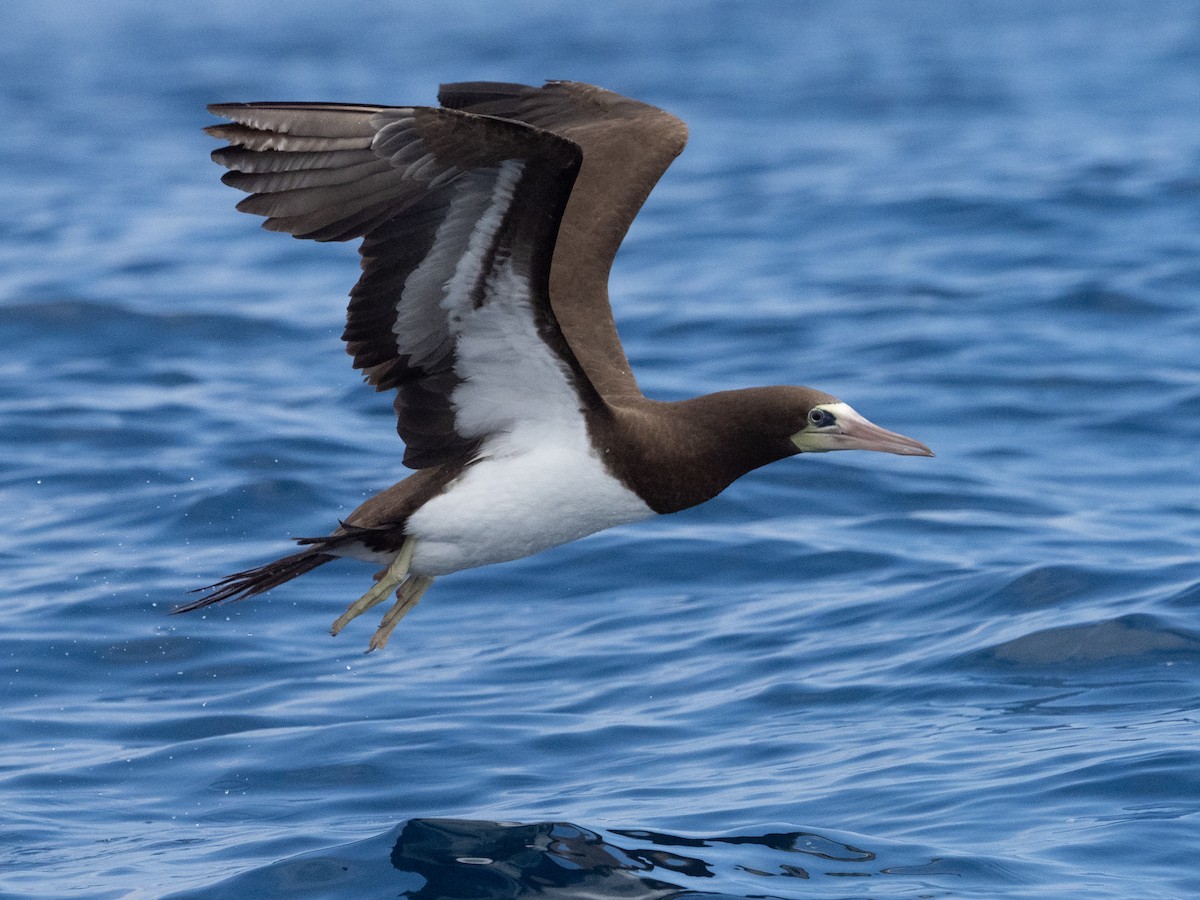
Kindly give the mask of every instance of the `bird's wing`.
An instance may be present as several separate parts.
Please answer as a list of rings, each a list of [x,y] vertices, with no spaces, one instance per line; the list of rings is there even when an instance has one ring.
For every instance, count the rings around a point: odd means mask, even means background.
[[[548,279],[556,232],[580,163],[580,149],[571,141],[525,124],[441,108],[282,103],[216,104],[209,110],[234,122],[207,128],[208,133],[230,143],[212,156],[229,170],[222,180],[250,194],[237,208],[266,217],[264,228],[322,241],[362,238],[362,276],[351,293],[344,338],[355,365],[378,390],[395,389],[399,434],[406,444],[405,465],[422,468],[467,458],[493,437],[523,425],[580,415],[581,405],[596,396],[557,325],[548,298]]]
[[[687,127],[678,119],[663,110],[587,84],[553,81],[540,88],[514,84],[479,82],[442,85],[438,100],[446,107],[520,121],[565,137],[581,147],[584,160],[560,226],[550,278],[550,298],[563,333],[596,389],[609,399],[640,393],[619,340],[608,299],[608,275],[615,255],[631,223],[657,181],[687,143]]]

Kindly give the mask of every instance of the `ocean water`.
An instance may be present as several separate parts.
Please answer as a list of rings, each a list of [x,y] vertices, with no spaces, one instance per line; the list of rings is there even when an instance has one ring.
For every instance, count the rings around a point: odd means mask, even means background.
[[[0,512],[0,685],[0,893],[5,897],[1186,897],[1200,895],[1200,7],[1181,3],[693,2],[327,3],[16,0],[0,30]],[[363,388],[339,344],[346,292],[357,275],[354,247],[303,243],[259,230],[207,157],[205,102],[266,99],[431,102],[440,80],[589,80],[666,107],[688,120],[693,138],[636,223],[613,274],[619,327],[644,389],[662,399],[761,383],[805,383],[839,395],[875,421],[930,443],[936,460],[848,454],[792,459],[753,473],[712,503],[676,516],[614,530],[524,561],[441,578],[381,653],[363,654],[373,621],[329,638],[328,625],[369,583],[369,566],[338,562],[255,600],[176,618],[167,614],[190,590],[288,551],[290,536],[319,533],[403,473],[388,397]]]

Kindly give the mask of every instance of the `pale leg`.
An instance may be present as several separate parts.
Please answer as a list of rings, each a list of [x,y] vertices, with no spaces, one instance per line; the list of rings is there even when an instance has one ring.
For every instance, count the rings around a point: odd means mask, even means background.
[[[332,625],[331,634],[336,636],[349,622],[367,610],[381,602],[403,583],[408,573],[416,543],[409,537],[404,542],[398,555],[371,589],[353,603],[349,607]]]
[[[432,584],[435,579],[427,576],[412,576],[402,584],[397,592],[397,601],[384,617],[369,644],[368,652],[383,648],[400,620],[413,608]]]

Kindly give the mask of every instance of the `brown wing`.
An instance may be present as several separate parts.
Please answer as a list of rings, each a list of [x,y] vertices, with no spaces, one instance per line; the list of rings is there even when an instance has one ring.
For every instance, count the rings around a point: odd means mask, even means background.
[[[213,152],[214,159],[231,170],[222,180],[251,194],[237,208],[267,217],[263,227],[317,240],[362,239],[362,276],[352,291],[344,337],[355,364],[378,390],[395,389],[398,432],[406,444],[405,465],[421,468],[458,460],[478,450],[491,435],[573,403],[593,392],[557,326],[548,299],[549,270],[556,231],[579,165],[580,149],[567,140],[520,123],[436,108],[283,103],[215,104],[210,110],[235,122],[206,129],[231,145]]]
[[[558,134],[581,146],[584,159],[559,230],[550,279],[550,296],[559,325],[588,377],[602,395],[611,398],[640,393],[617,334],[608,297],[608,274],[620,243],[654,185],[686,144],[687,130],[683,122],[660,109],[590,85],[553,80],[543,87],[483,82],[442,85],[438,100],[446,107],[515,120]]]

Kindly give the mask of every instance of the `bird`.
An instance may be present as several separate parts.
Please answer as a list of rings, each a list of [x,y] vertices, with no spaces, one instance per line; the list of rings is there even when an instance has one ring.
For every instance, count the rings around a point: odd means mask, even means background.
[[[298,538],[299,551],[196,590],[204,595],[175,609],[178,613],[260,594],[340,557],[381,564],[373,585],[332,624],[331,633],[395,594],[367,649],[383,649],[395,628],[439,576],[528,556],[608,528],[683,510],[710,500],[740,477],[766,464],[801,454],[857,449],[912,456],[933,456],[926,444],[875,425],[832,394],[794,385],[733,389],[672,402],[647,398],[635,379],[615,326],[607,288],[610,269],[623,238],[650,192],[688,140],[686,124],[666,111],[590,84],[550,80],[541,86],[491,82],[442,84],[436,106],[391,106],[314,102],[219,103],[207,108],[225,121],[204,130],[227,144],[211,154],[227,170],[222,182],[248,194],[236,208],[264,218],[263,228],[317,241],[360,241],[361,275],[350,294],[343,340],[355,366],[377,391],[392,391],[404,465],[414,473],[368,499],[323,536]]]

